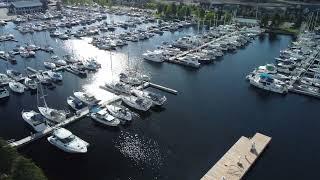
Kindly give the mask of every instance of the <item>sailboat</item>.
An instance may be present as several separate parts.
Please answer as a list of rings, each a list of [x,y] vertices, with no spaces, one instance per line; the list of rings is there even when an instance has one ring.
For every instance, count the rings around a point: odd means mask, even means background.
[[[40,84],[40,87],[42,95],[40,98],[42,98],[44,103],[44,106],[39,106],[39,99],[38,102],[38,109],[43,116],[49,120],[56,123],[59,123],[65,120],[66,118],[66,112],[61,110],[58,110],[48,107],[46,102],[45,99],[43,92],[42,86]]]

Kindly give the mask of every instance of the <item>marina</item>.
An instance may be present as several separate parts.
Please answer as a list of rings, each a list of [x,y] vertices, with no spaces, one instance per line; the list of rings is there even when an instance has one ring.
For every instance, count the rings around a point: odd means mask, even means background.
[[[318,148],[314,134],[320,125],[316,119],[319,101],[312,97],[319,97],[318,67],[320,67],[318,38],[316,34],[305,32],[296,39],[286,35],[272,35],[257,27],[242,27],[232,24],[217,25],[211,28],[195,27],[195,20],[159,21],[146,10],[99,9],[92,7],[76,7],[68,6],[64,13],[49,12],[45,14],[36,14],[28,16],[20,16],[2,27],[2,32],[13,34],[15,41],[1,42],[1,50],[15,58],[16,64],[9,61],[1,61],[0,77],[2,85],[0,107],[0,136],[8,140],[11,146],[43,168],[49,179],[206,179],[292,179],[317,178],[302,166],[307,164],[316,169],[315,155],[310,152]],[[74,135],[83,151],[64,149],[55,140],[64,140]],[[32,112],[42,116],[41,122],[46,125],[44,130],[34,128],[36,117],[32,118],[22,115]],[[291,92],[309,95],[305,96],[290,95],[282,96],[267,91],[279,92],[285,94]],[[58,122],[52,122],[51,112],[61,113]],[[267,83],[272,77],[274,85],[262,88],[262,80]],[[23,94],[14,92],[20,89],[14,83],[20,83],[24,88]],[[33,81],[37,82],[36,90],[32,90]],[[307,142],[312,148],[300,147]],[[11,75],[8,70],[17,72],[15,76]],[[285,163],[274,163],[281,158]],[[259,132],[250,138],[244,136]],[[297,153],[306,154],[302,158]],[[250,82],[243,81],[246,77]],[[252,154],[251,149],[257,150]],[[98,164],[104,164],[103,168]],[[78,155],[72,153],[83,153]]]

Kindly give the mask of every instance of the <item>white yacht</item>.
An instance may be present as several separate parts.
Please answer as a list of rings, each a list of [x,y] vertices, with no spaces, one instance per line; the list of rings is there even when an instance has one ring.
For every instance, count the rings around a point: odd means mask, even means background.
[[[10,96],[9,91],[5,88],[0,88],[0,99],[5,98]]]
[[[138,110],[144,111],[148,111],[153,104],[152,101],[151,101],[147,99],[134,96],[122,96],[122,101],[129,106]]]
[[[91,105],[95,104],[99,101],[91,94],[79,91],[78,92],[74,92],[74,96],[86,104]]]
[[[18,82],[12,81],[10,83],[9,81],[9,86],[12,91],[18,93],[24,93],[25,87],[24,85]]]
[[[8,76],[14,79],[15,80],[19,80],[23,78],[22,74],[20,72],[13,70],[7,70],[6,72]]]
[[[55,130],[54,130],[51,136],[46,139],[51,143],[51,144],[64,151],[68,153],[86,153],[89,145],[90,144],[86,142],[78,137],[74,135],[69,131],[63,128],[59,128]]]
[[[112,82],[110,83],[106,83],[104,87],[105,88],[109,91],[117,94],[123,93],[126,94],[130,94],[131,88],[132,87],[128,85],[121,82]]]
[[[132,120],[132,115],[129,109],[127,108],[114,105],[107,105],[107,108],[111,115],[115,117],[123,120],[130,121]]]
[[[132,93],[137,96],[141,98],[145,98],[150,100],[152,101],[154,105],[158,105],[159,106],[163,105],[166,101],[167,100],[165,96],[155,93],[148,91],[143,91],[135,89],[131,91],[133,92]]]
[[[142,54],[143,58],[143,59],[155,62],[162,62],[164,61],[163,54],[162,56],[163,51],[161,50],[156,50],[152,52],[151,51],[147,51],[147,52]]]
[[[55,64],[51,62],[45,61],[44,64],[45,67],[49,69],[53,69],[57,67],[56,66]]]
[[[248,79],[253,86],[266,90],[278,93],[285,94],[288,92],[287,86],[281,81],[274,79],[268,74],[264,73],[260,74],[258,74]]]
[[[70,96],[67,98],[67,102],[69,106],[73,109],[77,111],[83,109],[85,106],[85,104],[81,101],[79,99],[72,97],[74,96]]]
[[[37,88],[37,84],[35,80],[27,77],[24,79],[24,85],[28,88],[32,90],[36,90]]]
[[[116,118],[108,113],[107,109],[103,109],[97,112],[98,113],[93,113],[91,114],[91,118],[95,121],[102,124],[110,126],[118,126],[120,124],[120,120]]]
[[[48,71],[47,74],[51,79],[51,80],[56,81],[62,81],[63,80],[63,76],[59,73],[52,71]]]
[[[39,113],[36,112],[32,110],[33,111],[22,111],[22,117],[26,123],[27,122],[35,131],[40,132],[44,131],[45,129],[49,128],[49,126],[46,121],[46,118]]]

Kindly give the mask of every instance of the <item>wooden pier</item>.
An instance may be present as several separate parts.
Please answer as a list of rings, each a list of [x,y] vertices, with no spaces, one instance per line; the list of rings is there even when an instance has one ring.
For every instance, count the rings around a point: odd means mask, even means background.
[[[243,136],[237,141],[219,161],[200,179],[203,180],[239,180],[243,178],[243,177],[254,163],[258,157],[259,157],[270,142],[271,138],[260,133],[256,133],[251,139]]]

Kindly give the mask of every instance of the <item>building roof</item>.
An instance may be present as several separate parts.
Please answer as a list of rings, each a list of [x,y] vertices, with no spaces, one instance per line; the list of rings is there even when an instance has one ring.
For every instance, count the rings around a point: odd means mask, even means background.
[[[33,7],[42,6],[42,3],[38,0],[32,0],[28,1],[19,1],[13,2],[10,4],[17,8],[29,7]]]

